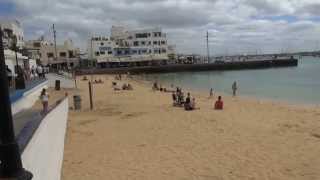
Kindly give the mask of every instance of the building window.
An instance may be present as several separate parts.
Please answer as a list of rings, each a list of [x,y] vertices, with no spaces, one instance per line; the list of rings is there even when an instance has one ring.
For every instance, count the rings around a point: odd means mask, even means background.
[[[147,38],[148,37],[148,33],[137,33],[136,36],[136,38]]]
[[[133,45],[135,46],[139,46],[139,42],[138,41],[134,41]]]
[[[161,41],[161,44],[164,45],[167,43],[165,41]]]
[[[162,49],[162,53],[166,53],[166,49]]]
[[[141,41],[141,45],[145,45],[145,41]]]
[[[69,55],[69,58],[74,58],[75,57],[73,51],[68,51]]]
[[[148,45],[151,45],[151,41],[150,42],[149,40]]]
[[[32,44],[34,45],[32,46],[37,47],[41,47],[41,43],[40,42],[36,42]]]
[[[105,53],[105,51],[100,51],[100,55],[104,55]]]
[[[147,52],[147,50],[142,50],[142,52],[141,50],[142,54],[146,54]]]
[[[157,45],[157,41],[153,41],[153,44],[156,45]]]
[[[112,51],[108,51],[108,54],[112,54]]]
[[[67,53],[65,52],[60,52],[59,55],[61,57],[66,57]]]
[[[102,46],[104,46],[104,43],[102,42],[99,44]]]
[[[94,53],[96,54],[94,55],[99,56],[100,54],[100,52],[98,51]]]
[[[49,58],[53,58],[54,56],[54,54],[52,53],[47,53],[47,57]]]

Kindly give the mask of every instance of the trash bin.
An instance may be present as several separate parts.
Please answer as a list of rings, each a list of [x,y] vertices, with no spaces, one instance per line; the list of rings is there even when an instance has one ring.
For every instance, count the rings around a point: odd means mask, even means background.
[[[81,110],[81,97],[79,95],[75,95],[73,96],[74,104],[74,109],[77,110]]]
[[[60,80],[56,80],[55,83],[55,90],[60,91]]]

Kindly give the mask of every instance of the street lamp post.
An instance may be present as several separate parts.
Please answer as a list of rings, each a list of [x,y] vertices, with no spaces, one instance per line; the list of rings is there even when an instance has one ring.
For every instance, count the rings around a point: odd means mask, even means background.
[[[10,179],[28,180],[32,179],[32,174],[24,170],[22,164],[21,158],[18,145],[15,139],[14,129],[12,116],[11,105],[9,97],[8,81],[7,77],[5,61],[3,42],[2,38],[3,34],[0,26],[0,93],[0,118],[1,116],[0,125],[0,180],[5,178]]]

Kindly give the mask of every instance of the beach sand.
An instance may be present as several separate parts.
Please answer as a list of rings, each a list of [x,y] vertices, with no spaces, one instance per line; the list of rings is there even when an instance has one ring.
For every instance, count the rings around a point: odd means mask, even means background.
[[[173,107],[170,93],[153,92],[149,84],[131,80],[127,80],[120,82],[129,82],[134,86],[134,91],[113,91],[111,87],[112,76],[94,76],[101,78],[105,84],[94,84],[94,111],[89,111],[88,82],[78,80],[79,90],[75,93],[81,95],[83,109],[79,111],[70,111],[69,116],[64,158],[62,180],[96,180],[100,179],[129,180],[133,179],[142,180],[146,179],[151,180],[257,180],[320,180],[320,110],[315,107],[292,106],[276,102],[224,96],[225,109],[221,111],[213,110],[213,99],[208,99],[207,94],[191,92],[196,98],[199,110],[187,112],[181,108]],[[71,100],[73,94],[69,95]]]

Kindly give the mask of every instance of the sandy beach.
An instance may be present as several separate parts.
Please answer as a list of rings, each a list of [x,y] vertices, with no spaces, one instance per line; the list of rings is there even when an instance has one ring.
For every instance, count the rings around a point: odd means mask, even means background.
[[[70,105],[72,106],[72,95],[77,94],[81,95],[83,109],[79,111],[70,111],[69,116],[64,158],[62,180],[98,180],[102,179],[127,180],[135,179],[140,180],[188,180],[192,179],[199,180],[320,180],[320,108],[299,105],[293,106],[282,103],[245,98],[222,96],[226,107],[223,111],[213,111],[213,99],[209,99],[207,94],[196,92],[190,92],[196,99],[199,110],[187,112],[183,108],[172,107],[171,93],[152,92],[150,84],[133,80],[117,81],[121,86],[125,81],[133,85],[134,91],[113,91],[112,86],[113,76],[95,76],[95,78],[102,79],[104,84],[94,84],[94,111],[89,111],[88,81],[80,81],[81,77],[78,78],[78,90],[70,93]]]

